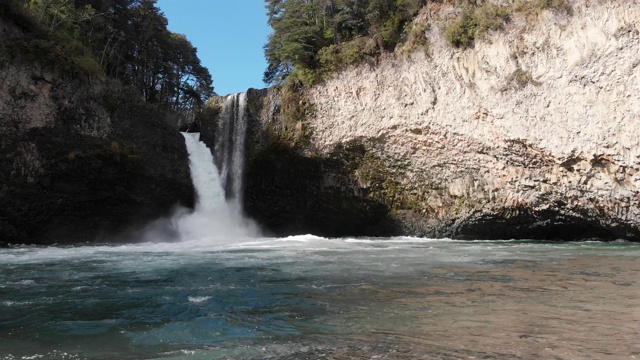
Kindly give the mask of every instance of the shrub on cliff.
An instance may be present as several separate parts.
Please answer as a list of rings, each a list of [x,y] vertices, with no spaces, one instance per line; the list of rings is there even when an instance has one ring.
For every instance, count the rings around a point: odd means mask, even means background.
[[[400,53],[406,56],[416,52],[421,51],[428,55],[429,47],[429,42],[426,33],[429,27],[427,23],[423,21],[415,21],[411,24],[406,41],[400,49]]]
[[[338,45],[330,45],[319,50],[318,57],[322,70],[326,72],[331,73],[338,71],[350,65],[357,64],[361,62],[367,54],[365,53],[366,42],[366,38],[360,37]]]
[[[488,31],[501,29],[504,23],[509,19],[511,11],[508,7],[498,6],[488,2],[476,9],[466,8],[459,14],[458,18],[445,29],[445,37],[453,46],[465,48],[474,46],[475,40],[485,36]]]
[[[511,17],[515,12],[527,15],[532,14],[538,14],[544,10],[549,9],[569,15],[573,14],[573,8],[568,0],[518,0],[509,6],[502,6],[496,5],[490,2],[485,2],[482,6],[476,7],[468,7],[462,10],[454,21],[445,28],[445,37],[453,46],[463,48],[472,47],[477,39],[481,39],[490,31],[494,31],[502,29],[504,25]]]

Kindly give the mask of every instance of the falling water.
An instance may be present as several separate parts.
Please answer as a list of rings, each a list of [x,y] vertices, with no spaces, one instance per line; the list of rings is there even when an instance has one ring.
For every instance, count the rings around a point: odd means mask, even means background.
[[[238,203],[242,203],[242,190],[245,147],[246,138],[247,120],[246,107],[247,109],[247,98],[246,93],[239,93],[228,96],[225,100],[216,133],[215,146],[215,156],[217,163],[220,168],[220,177],[222,185],[226,192],[227,199],[236,199]]]
[[[183,133],[187,150],[189,154],[189,158],[192,181],[197,194],[196,212],[209,212],[221,206],[225,201],[224,189],[221,184],[219,175],[210,150],[203,142],[200,142],[200,133]]]
[[[196,206],[193,212],[181,212],[175,215],[173,220],[176,224],[181,240],[186,241],[202,241],[209,242],[213,239],[217,242],[224,241],[234,241],[238,238],[257,236],[259,232],[257,226],[250,220],[243,217],[238,201],[225,202],[225,191],[211,152],[205,144],[199,141],[199,133],[183,133],[189,157],[191,176],[197,196]]]

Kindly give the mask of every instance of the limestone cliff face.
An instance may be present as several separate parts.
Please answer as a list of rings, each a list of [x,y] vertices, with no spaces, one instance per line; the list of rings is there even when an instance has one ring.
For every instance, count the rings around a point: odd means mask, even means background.
[[[640,4],[634,1],[574,1],[574,15],[570,17],[545,11],[532,23],[516,18],[506,31],[492,34],[469,50],[456,50],[445,42],[437,25],[428,34],[431,45],[430,57],[415,55],[410,59],[390,59],[374,69],[362,67],[341,73],[324,85],[314,88],[309,96],[316,107],[315,117],[309,121],[314,145],[325,152],[346,141],[358,141],[383,160],[384,171],[398,186],[391,194],[386,188],[383,198],[405,212],[407,231],[420,234],[464,237],[555,236],[597,236],[638,238],[640,222],[640,21]],[[496,221],[508,226],[495,226]]]
[[[0,177],[0,245],[22,243],[38,244],[98,241],[112,241],[113,237],[169,213],[178,204],[193,206],[194,193],[189,174],[188,157],[182,136],[161,120],[163,114],[137,100],[135,95],[116,84],[103,83],[99,80],[69,76],[37,62],[26,61],[18,51],[10,55],[0,52]],[[11,36],[22,36],[21,32],[0,20],[0,42]]]
[[[305,149],[327,158],[347,145],[361,149],[364,160],[354,164],[346,176],[360,195],[389,207],[388,218],[397,224],[399,233],[415,235],[464,238],[584,238],[588,237],[640,239],[640,9],[638,1],[599,1],[573,0],[574,13],[569,16],[546,10],[532,18],[516,15],[505,31],[490,34],[472,49],[460,50],[452,47],[443,39],[442,19],[455,11],[436,2],[420,15],[432,24],[427,34],[430,42],[429,54],[416,53],[409,58],[395,57],[383,60],[375,67],[364,65],[341,73],[311,90],[308,96],[316,111],[302,124],[309,135]]]

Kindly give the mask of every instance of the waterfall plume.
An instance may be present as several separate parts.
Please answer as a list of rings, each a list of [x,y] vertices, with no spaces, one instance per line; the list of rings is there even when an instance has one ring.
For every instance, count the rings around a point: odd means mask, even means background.
[[[247,97],[246,93],[231,94],[226,98],[223,104],[215,136],[215,147],[214,151],[216,162],[220,170],[220,177],[227,199],[234,199],[240,204],[242,203],[243,181],[243,174],[245,159],[245,146],[247,134]]]
[[[182,211],[175,215],[173,221],[176,226],[181,240],[190,241],[226,241],[233,242],[237,238],[257,236],[259,232],[258,228],[251,220],[244,217],[238,201],[225,201],[225,193],[219,173],[210,150],[205,144],[199,141],[199,133],[183,133],[189,155],[191,175],[197,197],[196,206],[193,212]]]
[[[232,94],[225,99],[218,123],[215,125],[213,151],[209,149],[205,143],[201,142],[199,133],[182,133],[189,156],[190,173],[197,197],[194,211],[183,208],[178,209],[170,219],[161,219],[147,226],[142,232],[142,237],[148,241],[164,241],[176,239],[183,241],[199,241],[234,242],[239,238],[260,236],[259,226],[243,215],[242,209],[243,177],[247,131],[247,97],[245,93]]]

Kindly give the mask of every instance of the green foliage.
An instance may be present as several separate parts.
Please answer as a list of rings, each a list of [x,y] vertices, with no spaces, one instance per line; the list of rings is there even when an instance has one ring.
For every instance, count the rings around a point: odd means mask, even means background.
[[[475,10],[475,17],[477,25],[477,38],[483,38],[488,31],[493,31],[502,29],[505,22],[509,21],[511,11],[508,7],[495,5],[488,2],[485,5]]]
[[[380,30],[380,33],[385,44],[389,47],[393,46],[397,43],[400,38],[403,23],[401,19],[396,14],[392,14],[383,24]]]
[[[548,8],[554,9],[558,11],[562,12],[568,15],[573,15],[573,8],[571,4],[568,0],[540,0],[541,6]]]
[[[146,102],[173,109],[187,109],[198,108],[213,95],[212,79],[207,69],[202,66],[197,54],[197,50],[183,35],[170,32],[167,28],[167,20],[156,5],[156,0],[1,0],[0,5],[0,15],[32,34],[30,38],[23,40],[15,40],[19,49],[13,53],[26,53],[27,60],[53,66],[63,74],[105,81],[109,77],[135,89]]]
[[[402,48],[400,49],[400,53],[404,55],[408,55],[419,51],[423,51],[427,56],[429,49],[429,42],[426,36],[426,33],[428,29],[428,23],[421,21],[414,21],[411,25],[408,37]]]
[[[493,31],[502,29],[505,23],[510,20],[511,15],[515,12],[522,13],[526,15],[533,14],[538,14],[544,10],[549,9],[569,15],[573,15],[573,8],[569,0],[517,0],[510,6],[499,6],[487,1],[481,7],[467,7],[460,13],[456,20],[446,27],[445,32],[445,37],[453,46],[463,48],[472,47],[476,39],[483,38],[488,31]]]
[[[222,105],[219,97],[211,97],[207,102],[204,111],[206,115],[212,118],[216,118],[218,114],[222,113]]]
[[[63,75],[70,76],[74,78],[84,78],[105,80],[105,76],[94,57],[90,55],[84,45],[76,41],[63,42],[47,38],[41,38],[28,41],[20,38],[8,40],[4,45],[6,46],[5,50],[17,59],[17,61],[26,61],[43,64],[54,69]]]
[[[302,124],[308,115],[312,114],[314,110],[313,105],[309,100],[303,90],[305,85],[303,83],[290,80],[282,87],[282,112],[284,119],[284,132],[280,132],[280,142],[295,145],[304,139],[305,135]]]
[[[106,165],[116,166],[125,168],[129,170],[133,170],[140,166],[143,158],[138,148],[134,145],[124,144],[118,141],[113,141],[109,144],[105,144],[85,152],[76,150],[68,152],[64,158],[66,162],[75,166],[87,166],[98,171],[102,171]]]
[[[72,60],[78,69],[89,77],[92,78],[96,77],[104,80],[105,78],[101,68],[97,61],[95,57],[88,55],[83,55],[76,57],[72,58]]]
[[[75,1],[65,0],[28,0],[25,4],[25,9],[30,16],[48,33],[67,38],[73,38],[78,36],[81,29],[80,22],[88,21],[96,14],[94,8],[89,5],[81,6],[77,6]]]
[[[318,57],[321,67],[325,72],[332,73],[340,70],[348,66],[360,63],[365,57],[366,38],[360,37],[339,45],[330,45],[319,50]]]
[[[141,161],[142,157],[139,153],[139,151],[136,146],[128,145],[122,145],[120,142],[114,141],[111,143],[110,150],[111,150],[110,155],[112,160],[118,163],[123,162],[129,165],[136,165]]]
[[[475,38],[477,26],[474,17],[473,11],[470,9],[465,9],[460,14],[456,20],[446,28],[444,33],[446,40],[454,46],[457,47],[465,48],[473,46]]]
[[[266,6],[269,18],[269,24],[274,30],[265,46],[265,54],[268,65],[264,75],[264,82],[282,86],[282,111],[284,118],[284,132],[279,132],[282,143],[295,144],[304,141],[306,133],[303,120],[315,110],[305,95],[305,88],[317,83],[327,76],[346,67],[357,64],[370,57],[379,55],[384,51],[394,49],[403,37],[403,32],[408,26],[419,9],[426,4],[425,0],[266,0]],[[419,37],[420,28],[416,28],[416,33],[408,37],[416,48],[426,48],[426,39],[424,33]]]
[[[476,39],[483,38],[488,31],[493,31],[502,29],[504,24],[510,17],[511,9],[507,7],[495,5],[487,1],[483,6],[475,9],[469,8],[464,9],[459,15],[458,18],[445,29],[445,37],[453,46],[464,48],[472,47]]]
[[[320,79],[321,75],[319,71],[315,69],[313,69],[302,67],[300,67],[293,70],[290,75],[290,79],[287,79],[287,84],[296,84],[298,83],[305,87],[309,87],[317,83]]]
[[[402,38],[403,30],[420,8],[426,4],[425,0],[265,0],[270,24],[274,30],[265,46],[265,54],[268,65],[264,75],[264,82],[283,85],[288,76],[294,76],[305,84],[314,83],[325,75],[361,61],[368,55],[375,55],[387,50],[393,50]],[[367,42],[379,43],[374,39],[381,39],[379,47],[373,51],[365,51]]]
[[[531,73],[520,68],[519,68],[514,72],[513,77],[518,86],[523,87],[530,83],[537,84],[537,83],[533,78],[532,74]]]

